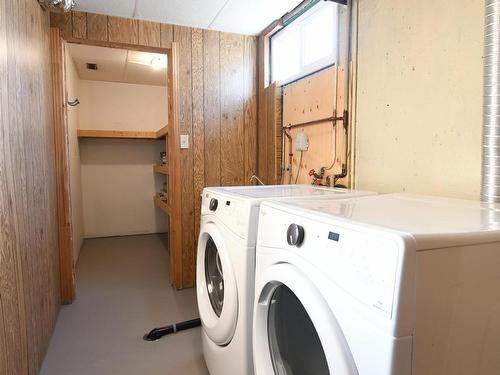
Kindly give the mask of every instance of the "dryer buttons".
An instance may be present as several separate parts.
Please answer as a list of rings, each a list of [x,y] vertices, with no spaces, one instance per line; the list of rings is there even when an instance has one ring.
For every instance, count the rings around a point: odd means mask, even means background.
[[[216,198],[212,198],[210,201],[209,206],[210,211],[216,211],[216,210],[218,206],[218,200]]]
[[[296,224],[292,224],[288,227],[287,234],[287,241],[290,246],[294,246],[299,247],[302,245],[304,238],[304,228],[301,226]]]

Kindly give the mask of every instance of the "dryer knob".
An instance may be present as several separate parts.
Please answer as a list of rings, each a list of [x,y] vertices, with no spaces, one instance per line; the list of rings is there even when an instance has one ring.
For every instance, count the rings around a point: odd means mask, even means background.
[[[301,226],[296,224],[292,224],[288,227],[287,234],[287,241],[290,246],[294,246],[299,247],[302,245],[304,238],[304,228]]]
[[[216,211],[216,210],[218,206],[218,200],[216,198],[212,198],[210,201],[209,206],[210,211]]]

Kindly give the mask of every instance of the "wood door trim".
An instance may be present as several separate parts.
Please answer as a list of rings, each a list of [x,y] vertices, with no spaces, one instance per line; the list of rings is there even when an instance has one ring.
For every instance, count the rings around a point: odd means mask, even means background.
[[[67,109],[65,101],[65,88],[64,43],[61,37],[59,29],[50,27],[50,31],[52,64],[51,67],[52,77],[54,142],[56,179],[57,203],[58,235],[60,271],[60,283],[61,303],[68,304],[73,301],[75,294],[75,281],[74,272],[72,227],[70,181],[69,166],[68,143],[67,114]]]

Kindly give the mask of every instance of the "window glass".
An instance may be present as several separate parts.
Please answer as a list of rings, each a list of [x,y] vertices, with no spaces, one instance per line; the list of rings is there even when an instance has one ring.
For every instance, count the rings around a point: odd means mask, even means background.
[[[281,84],[285,84],[333,64],[337,63],[338,37],[338,4],[331,2],[320,2],[291,23],[271,37],[271,80]]]

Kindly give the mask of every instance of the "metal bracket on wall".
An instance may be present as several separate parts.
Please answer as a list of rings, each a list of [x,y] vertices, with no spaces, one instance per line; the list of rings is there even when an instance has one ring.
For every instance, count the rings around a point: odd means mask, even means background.
[[[348,111],[346,109],[343,113],[343,116],[332,116],[320,119],[304,122],[286,125],[282,127],[285,129],[290,129],[298,127],[303,127],[317,124],[327,122],[332,122],[341,121],[343,122],[343,126],[346,130],[348,126]]]

